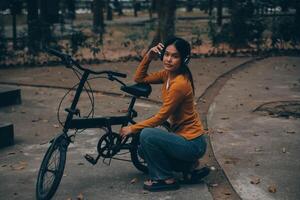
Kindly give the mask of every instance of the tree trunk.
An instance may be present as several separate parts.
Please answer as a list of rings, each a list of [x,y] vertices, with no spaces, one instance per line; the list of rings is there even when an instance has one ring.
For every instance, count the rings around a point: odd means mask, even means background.
[[[116,9],[118,13],[118,16],[122,16],[123,15],[123,11],[122,2],[121,2],[118,0],[114,0],[114,6]]]
[[[135,0],[133,0],[133,5],[134,13],[134,17],[138,17],[139,4],[140,3]]]
[[[209,6],[208,4],[209,10],[209,16],[213,15],[212,14],[213,6],[213,0],[209,0]]]
[[[68,17],[73,20],[76,18],[75,5],[75,0],[65,0],[67,1],[66,5],[67,4],[68,13]]]
[[[150,46],[151,47],[159,43],[159,42],[163,42],[168,38],[174,36],[175,32],[175,23],[176,5],[176,1],[170,0],[164,0],[157,5],[158,19],[158,25],[157,29],[156,34]]]
[[[51,16],[49,13],[50,9],[49,6],[51,5],[50,0],[42,0],[44,1],[40,1],[40,22],[41,34],[41,38],[42,46],[44,45],[48,45],[51,39],[51,36],[50,21],[52,21]]]
[[[106,12],[107,16],[106,14],[106,19],[111,21],[113,18],[112,8],[111,8],[110,4],[110,0],[106,0],[106,10],[107,14]]]
[[[104,8],[104,4],[103,0],[93,0],[93,31],[100,34],[100,41],[102,44],[103,40],[103,35],[105,26],[104,23],[104,11],[103,13]]]
[[[223,9],[223,1],[222,0],[218,0],[217,9],[217,24],[218,26],[222,26],[222,19],[223,15],[222,17],[223,11],[222,13]]]
[[[40,39],[40,35],[38,10],[38,0],[27,0],[27,10],[28,14],[27,15],[28,33],[28,42],[29,40],[28,46],[30,51],[36,51],[39,49]]]
[[[18,0],[12,0],[10,3],[10,12],[12,16],[12,22],[13,38],[13,48],[16,49],[17,49],[17,27],[16,20],[17,14],[20,14],[21,12],[21,2]]]
[[[187,0],[186,3],[186,11],[188,12],[192,12],[193,10],[193,0]]]
[[[296,10],[295,17],[295,37],[298,43],[300,42],[300,3],[299,1],[294,3],[296,4],[295,6]]]
[[[17,47],[17,30],[16,19],[16,15],[17,17],[16,13],[12,13],[12,18],[13,18],[12,22],[13,32],[13,47],[16,51]]]

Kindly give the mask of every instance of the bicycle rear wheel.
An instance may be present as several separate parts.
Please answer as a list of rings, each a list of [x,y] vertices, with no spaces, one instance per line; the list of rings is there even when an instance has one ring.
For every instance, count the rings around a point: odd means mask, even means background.
[[[134,166],[140,171],[144,173],[148,173],[148,169],[147,164],[143,158],[139,155],[138,150],[140,144],[139,137],[139,132],[138,134],[134,136],[131,143],[132,147],[130,150],[131,155],[131,159]],[[171,130],[170,125],[168,122],[164,122],[163,124],[157,127],[163,130],[170,132]]]
[[[38,174],[36,186],[36,198],[39,200],[47,200],[52,198],[52,197],[55,193],[60,183],[63,173],[65,165],[66,159],[66,153],[69,142],[68,142],[67,138],[62,135],[61,135],[53,141],[53,142],[48,149],[44,157]]]

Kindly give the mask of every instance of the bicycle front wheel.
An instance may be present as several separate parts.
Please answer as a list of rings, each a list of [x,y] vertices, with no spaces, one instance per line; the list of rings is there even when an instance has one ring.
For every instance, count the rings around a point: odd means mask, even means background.
[[[43,159],[38,175],[36,187],[36,196],[38,200],[48,200],[52,198],[52,197],[55,193],[60,183],[63,173],[65,165],[66,159],[66,154],[68,143],[67,139],[66,138],[61,136],[54,140],[53,142],[48,149]]]

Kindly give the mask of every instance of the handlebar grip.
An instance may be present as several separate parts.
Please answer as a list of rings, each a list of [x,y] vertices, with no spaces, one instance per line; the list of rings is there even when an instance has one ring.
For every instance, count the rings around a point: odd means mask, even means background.
[[[126,78],[127,76],[127,75],[122,73],[116,72],[111,72],[110,71],[111,75],[119,77]]]

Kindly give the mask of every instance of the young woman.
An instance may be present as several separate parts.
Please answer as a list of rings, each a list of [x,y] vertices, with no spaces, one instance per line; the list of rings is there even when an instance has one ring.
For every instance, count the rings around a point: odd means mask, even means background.
[[[152,191],[178,189],[179,185],[176,181],[173,175],[173,171],[177,168],[186,164],[195,165],[198,163],[198,159],[202,157],[206,150],[206,145],[205,132],[202,125],[194,104],[194,87],[192,75],[187,65],[190,57],[190,46],[188,42],[183,39],[175,37],[167,41],[164,45],[160,43],[149,50],[137,68],[134,80],[139,83],[162,84],[162,98],[163,104],[159,111],[155,116],[131,126],[124,127],[119,131],[122,137],[140,132],[140,144],[139,153],[146,161],[149,171],[150,180],[144,182],[144,189]],[[149,74],[147,72],[150,62],[161,54],[164,70]],[[167,132],[157,128],[152,128],[162,124],[165,120],[169,120],[173,132]],[[200,173],[202,176],[208,174],[207,169],[201,172],[193,171],[188,178],[193,179]]]

